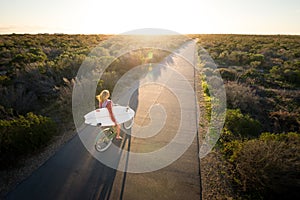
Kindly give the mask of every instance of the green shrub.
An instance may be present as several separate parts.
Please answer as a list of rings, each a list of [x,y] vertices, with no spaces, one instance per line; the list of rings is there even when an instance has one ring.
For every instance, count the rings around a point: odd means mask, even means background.
[[[205,114],[206,120],[207,118],[210,122],[211,117],[212,107],[211,99],[209,89],[209,87],[206,81],[204,80],[202,80],[201,84],[202,84],[203,95],[205,107],[205,112],[206,110]]]
[[[243,142],[239,140],[234,140],[227,142],[223,143],[223,145],[221,151],[221,152],[224,156],[229,162],[234,162],[236,159],[238,155],[242,149],[243,145]]]
[[[258,136],[260,133],[261,128],[261,124],[256,120],[252,118],[247,114],[245,115],[238,109],[233,110],[231,109],[227,109],[225,125],[225,127],[235,135],[238,136],[246,137],[253,136]]]
[[[208,84],[206,83],[208,82],[202,81],[202,87],[203,91],[206,96],[210,97],[209,88]]]
[[[227,81],[235,81],[238,77],[238,75],[236,71],[232,69],[222,68],[220,68],[220,73],[222,78]]]
[[[259,139],[263,141],[270,141],[272,140],[281,142],[294,143],[296,144],[299,143],[300,137],[298,133],[294,132],[290,132],[286,134],[285,133],[277,134],[266,132],[260,135]]]
[[[264,133],[257,139],[248,140],[243,142],[241,141],[234,141],[226,143],[223,153],[227,153],[226,157],[233,167],[231,175],[232,182],[237,190],[241,195],[250,199],[298,199],[299,195],[298,192],[300,188],[299,180],[300,174],[300,135],[296,133],[278,134]]]
[[[56,126],[54,122],[49,118],[34,114],[30,112],[25,116],[19,116],[18,118],[10,120],[0,120],[0,166],[4,167],[16,162],[16,160],[18,157],[26,155],[35,151],[39,149],[47,143],[52,137],[56,132]]]

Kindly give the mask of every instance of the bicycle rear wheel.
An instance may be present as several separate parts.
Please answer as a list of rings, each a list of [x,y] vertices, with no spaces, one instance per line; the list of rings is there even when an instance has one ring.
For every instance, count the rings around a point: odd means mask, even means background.
[[[112,143],[112,139],[114,138],[110,136],[115,133],[109,128],[107,128],[100,131],[100,132],[97,137],[96,140],[95,144],[95,148],[98,152],[102,152],[108,149]]]

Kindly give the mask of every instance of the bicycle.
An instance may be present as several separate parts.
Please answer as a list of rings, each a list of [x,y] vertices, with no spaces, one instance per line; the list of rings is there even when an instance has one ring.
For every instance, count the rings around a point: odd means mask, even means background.
[[[102,152],[108,149],[110,146],[114,137],[116,136],[116,131],[111,127],[103,129],[102,129],[97,136],[95,142],[95,148],[98,152]]]
[[[99,127],[101,127],[101,131],[98,134],[95,140],[95,147],[96,151],[101,152],[105,151],[109,148],[112,143],[113,138],[116,136],[116,131],[111,122],[109,123],[105,121],[109,119],[110,121],[110,118],[106,116],[106,120],[103,117],[100,121],[104,122],[104,124],[100,123],[99,122],[95,124],[93,118],[91,121],[91,118],[87,117],[86,123],[93,124]],[[123,115],[117,112],[116,113],[117,120],[119,117],[120,124],[123,124],[124,129],[129,129],[133,126],[134,122],[134,112],[131,108],[127,107],[119,106],[114,107],[115,111],[120,110],[121,113],[124,113],[128,115]],[[129,124],[125,124],[128,123],[129,121]],[[100,119],[99,116],[98,119]]]

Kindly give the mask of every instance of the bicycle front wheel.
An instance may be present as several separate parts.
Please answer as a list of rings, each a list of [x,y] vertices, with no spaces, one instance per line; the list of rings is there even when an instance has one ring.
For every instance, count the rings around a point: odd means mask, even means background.
[[[128,121],[124,123],[123,122],[123,127],[128,130],[129,129],[133,126],[134,122],[134,118],[133,118]]]
[[[114,139],[110,137],[113,133],[114,132],[110,129],[109,128],[102,130],[98,135],[96,139],[95,145],[95,149],[99,152],[102,152],[108,149],[112,143],[112,139]]]

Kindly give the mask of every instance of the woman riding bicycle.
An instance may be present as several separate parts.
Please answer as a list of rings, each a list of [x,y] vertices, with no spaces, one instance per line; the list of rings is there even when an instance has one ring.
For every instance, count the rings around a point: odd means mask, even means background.
[[[120,135],[120,125],[118,124],[117,123],[116,119],[112,111],[113,102],[109,99],[110,95],[110,92],[107,90],[102,90],[100,94],[96,96],[96,97],[99,102],[99,108],[106,108],[108,109],[111,120],[113,121],[117,129],[116,139],[122,139],[122,137]]]

